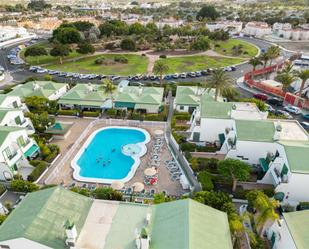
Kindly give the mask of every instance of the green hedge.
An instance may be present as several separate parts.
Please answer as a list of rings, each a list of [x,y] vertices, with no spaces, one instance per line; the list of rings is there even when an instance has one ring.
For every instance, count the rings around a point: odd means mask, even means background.
[[[63,115],[72,116],[76,116],[78,112],[77,110],[62,110],[62,109],[58,111],[58,115]]]
[[[37,185],[29,181],[19,180],[13,180],[11,183],[11,188],[13,191],[20,192],[33,192],[38,190],[40,188]]]
[[[210,191],[214,189],[214,186],[212,181],[211,176],[207,171],[203,171],[198,174],[198,180],[201,184],[202,185],[202,189],[205,191]]]
[[[83,116],[90,117],[97,117],[101,114],[100,113],[99,111],[92,112],[94,111],[83,111],[82,114]]]
[[[36,181],[47,168],[47,163],[43,161],[36,160],[31,162],[30,162],[35,168],[28,177],[27,179],[31,182]]]

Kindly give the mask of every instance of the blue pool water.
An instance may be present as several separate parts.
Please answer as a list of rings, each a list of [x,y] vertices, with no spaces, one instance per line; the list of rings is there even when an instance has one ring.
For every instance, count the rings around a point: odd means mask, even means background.
[[[95,136],[81,155],[77,162],[80,169],[79,175],[83,177],[96,178],[113,179],[115,180],[125,178],[129,173],[134,162],[133,158],[122,153],[122,146],[129,144],[133,144],[143,142],[146,140],[145,134],[141,131],[132,129],[109,128],[99,131]]]

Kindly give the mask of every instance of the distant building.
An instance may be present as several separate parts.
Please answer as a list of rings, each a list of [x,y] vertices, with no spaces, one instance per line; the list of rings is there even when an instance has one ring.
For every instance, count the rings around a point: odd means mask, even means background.
[[[267,23],[263,22],[248,22],[245,27],[242,31],[245,35],[252,36],[259,38],[261,38],[266,35],[272,34],[271,26],[270,28]]]
[[[243,23],[242,22],[232,21],[218,21],[220,22],[208,23],[206,25],[207,29],[208,29],[212,32],[218,30],[223,30],[229,32],[229,34],[234,35],[234,34],[238,34],[242,31],[243,27]]]
[[[27,194],[16,209],[12,212],[0,227],[0,244],[13,249],[61,249],[72,248],[111,249],[115,248],[138,249],[162,249],[169,248],[174,249],[178,248],[193,249],[214,249],[214,244],[216,249],[233,249],[227,214],[190,199],[179,200],[155,205],[146,205],[133,203],[101,200],[89,198],[59,187],[50,188]]]

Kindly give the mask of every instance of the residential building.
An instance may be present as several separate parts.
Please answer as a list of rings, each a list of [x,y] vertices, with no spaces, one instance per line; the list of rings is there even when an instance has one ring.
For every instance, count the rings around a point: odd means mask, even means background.
[[[32,249],[36,248],[45,249],[85,248],[100,249],[124,248],[131,249],[152,249],[173,248],[200,249],[232,249],[229,227],[226,213],[217,210],[192,200],[187,199],[154,205],[147,205],[132,203],[92,199],[59,187],[51,188],[28,194],[14,211],[7,218],[0,228],[0,244],[8,246],[12,249]]]
[[[28,136],[26,129],[25,128],[4,126],[0,128],[0,180],[11,179],[14,175],[18,173],[22,175],[25,180],[34,168],[29,164],[28,159],[34,158],[39,152],[39,148],[34,140]]]
[[[92,84],[78,84],[72,88],[65,94],[59,99],[58,103],[62,109],[79,109],[83,110],[100,109],[108,109],[112,107],[112,103],[109,94],[105,93],[103,89],[98,85]]]
[[[62,83],[57,83],[50,81],[32,81],[24,84],[20,84],[13,88],[13,90],[6,95],[11,96],[18,96],[21,98],[29,97],[33,96],[44,97],[52,101],[53,100],[57,100],[67,92],[68,88],[68,84]]]
[[[250,103],[226,103],[202,101],[200,109],[196,109],[192,114],[189,141],[204,145],[208,143],[216,144],[220,149],[214,154],[219,155],[223,158],[232,158],[244,161],[256,168],[259,172],[257,183],[270,184],[274,186],[277,194],[276,198],[282,202],[295,206],[301,201],[309,201],[309,197],[306,190],[309,186],[309,165],[307,160],[309,151],[309,135],[297,121],[285,120],[267,120],[267,113],[261,112],[257,109],[255,105]]]
[[[263,22],[248,22],[245,26],[245,27],[242,31],[245,35],[252,36],[259,38],[261,38],[266,35],[272,34],[271,26],[270,28],[267,23]]]
[[[0,26],[0,48],[2,48],[16,44],[29,40],[36,37],[36,36],[37,35],[28,33],[28,32],[25,28],[21,27],[20,27]]]
[[[25,111],[28,111],[27,106],[23,103],[22,102],[20,97],[18,96],[10,96],[6,94],[0,94],[0,108],[14,108],[21,109]]]
[[[207,89],[201,87],[191,86],[177,86],[176,96],[174,102],[174,109],[180,112],[187,112],[192,113],[196,108],[200,106],[200,104],[201,98],[205,99],[208,101],[214,101],[215,90],[213,89],[212,88],[209,92]],[[220,96],[219,95],[218,100],[219,101],[223,101],[224,99]]]
[[[292,29],[292,25],[289,23],[280,23],[276,22],[275,24],[274,22],[272,29],[273,29],[273,33],[278,35],[279,31],[282,30],[288,29]]]
[[[228,31],[230,35],[233,35],[238,34],[242,31],[243,27],[243,23],[242,22],[232,21],[217,21],[219,22],[210,23],[206,23],[206,26],[208,30],[212,32],[217,30],[221,30]]]
[[[149,113],[158,113],[163,105],[163,99],[164,89],[161,87],[153,87],[131,86],[124,86],[120,85],[118,88],[118,92],[115,96],[115,108],[120,108],[138,110],[143,111]]]
[[[26,128],[29,134],[33,134],[35,131],[32,123],[30,119],[25,117],[24,114],[24,113],[21,109],[5,108],[1,108],[0,106],[0,127],[2,126],[6,126],[19,127]]]
[[[297,29],[282,29],[278,31],[278,36],[289,40],[299,41],[300,40],[309,40],[309,29],[299,28],[295,28]]]
[[[309,230],[309,210],[304,210],[300,211],[293,212],[283,213],[283,217],[278,221],[273,223],[273,224],[267,231],[267,237],[270,241],[272,248],[277,249],[309,249],[309,236],[308,238]]]

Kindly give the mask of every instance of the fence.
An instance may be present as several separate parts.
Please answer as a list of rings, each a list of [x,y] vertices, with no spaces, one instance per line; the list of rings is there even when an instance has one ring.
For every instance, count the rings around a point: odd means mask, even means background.
[[[183,171],[191,186],[193,186],[193,191],[201,191],[201,186],[197,179],[196,178],[192,169],[189,163],[185,157],[182,153],[178,144],[174,138],[169,130],[166,132],[166,136],[168,144],[173,154],[177,160],[181,167]]]
[[[55,166],[49,168],[49,173],[50,173],[46,178],[44,182],[45,184],[49,184],[53,182],[52,181],[63,168],[68,161],[69,161],[73,154],[83,142],[83,141],[91,130],[93,128],[97,125],[114,126],[123,126],[140,127],[144,126],[153,127],[159,127],[165,131],[166,129],[166,123],[164,122],[150,121],[141,121],[129,120],[109,119],[96,119],[90,123],[79,137],[74,143],[67,153],[63,156],[59,163],[55,163]]]

